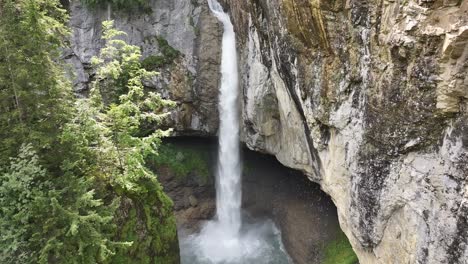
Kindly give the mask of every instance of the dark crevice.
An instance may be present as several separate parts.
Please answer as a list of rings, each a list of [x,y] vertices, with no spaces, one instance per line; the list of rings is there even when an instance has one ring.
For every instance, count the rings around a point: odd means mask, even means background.
[[[302,106],[300,98],[294,89],[294,82],[294,78],[291,73],[291,69],[288,68],[288,65],[291,65],[291,63],[283,63],[285,62],[279,64],[280,69],[279,67],[278,71],[282,77],[286,84],[286,87],[290,95],[293,100],[295,107],[300,115],[304,128],[305,136],[312,161],[311,165],[313,170],[315,174],[315,179],[318,180],[321,178],[321,162],[319,157],[318,152],[314,146],[312,137],[311,136],[311,132],[306,120],[307,120],[305,116],[304,110]],[[284,61],[288,59],[286,57],[285,60],[278,60],[280,61]]]

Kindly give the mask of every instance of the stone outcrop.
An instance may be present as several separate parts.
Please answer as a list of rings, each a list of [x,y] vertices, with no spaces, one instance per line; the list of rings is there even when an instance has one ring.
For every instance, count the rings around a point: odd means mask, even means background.
[[[250,149],[275,155],[280,162],[289,167],[301,170],[331,196],[338,209],[340,224],[350,240],[362,263],[467,263],[468,255],[468,42],[468,0],[354,0],[341,1],[299,0],[224,0],[224,5],[231,15],[237,35],[240,55],[242,120],[242,139]],[[221,31],[216,21],[209,13],[205,1],[173,0],[153,0],[151,14],[112,14],[118,28],[126,31],[132,43],[141,46],[145,56],[160,53],[157,43],[146,40],[155,36],[162,36],[183,55],[162,71],[152,87],[179,102],[172,118],[178,134],[215,134],[217,129],[217,89],[219,77],[218,69]],[[85,92],[90,79],[89,61],[102,45],[99,39],[100,22],[108,16],[107,10],[87,11],[76,1],[71,3],[72,50],[67,57],[76,69],[75,88]]]
[[[174,211],[178,228],[183,230],[186,232],[198,232],[204,222],[210,220],[215,216],[216,206],[215,201],[216,193],[214,181],[214,177],[209,176],[210,182],[201,184],[194,180],[193,172],[190,173],[191,175],[184,178],[178,177],[169,167],[161,167],[156,170],[158,175],[158,179],[164,187],[164,190],[174,203]]]
[[[222,31],[216,19],[210,15],[206,1],[200,0],[155,0],[149,1],[150,10],[127,11],[123,10],[113,10],[100,7],[86,8],[79,0],[73,0],[67,5],[70,12],[70,25],[72,33],[71,48],[66,51],[65,58],[72,66],[75,91],[80,95],[86,95],[94,74],[91,69],[91,58],[97,55],[104,43],[101,39],[101,27],[102,21],[110,19],[114,20],[116,28],[127,33],[126,39],[132,44],[141,47],[143,58],[154,56],[164,57],[163,48],[158,40],[163,39],[167,41],[167,45],[179,52],[179,56],[172,61],[156,69],[160,74],[147,84],[149,89],[153,89],[161,93],[165,98],[169,98],[177,102],[177,106],[172,112],[170,126],[175,128],[175,133],[179,135],[210,135],[216,133],[218,125],[217,99],[219,76],[220,48]]]

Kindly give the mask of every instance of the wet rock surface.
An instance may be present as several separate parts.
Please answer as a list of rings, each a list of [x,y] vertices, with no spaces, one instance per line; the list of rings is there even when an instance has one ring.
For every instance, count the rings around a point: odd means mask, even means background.
[[[243,198],[243,208],[256,217],[267,217],[273,220],[281,231],[283,242],[288,253],[294,262],[298,264],[306,264],[323,263],[325,246],[341,232],[338,221],[336,209],[330,198],[320,190],[320,186],[310,181],[300,172],[286,168],[271,156],[244,150]]]
[[[173,201],[174,203],[174,209],[178,227],[191,232],[198,232],[203,222],[211,219],[215,216],[216,206],[215,198],[216,196],[215,187],[213,182],[206,184],[201,184],[193,180],[193,175],[183,179],[178,178],[169,168],[158,168],[157,171],[159,177],[158,179],[164,187],[164,190]]]

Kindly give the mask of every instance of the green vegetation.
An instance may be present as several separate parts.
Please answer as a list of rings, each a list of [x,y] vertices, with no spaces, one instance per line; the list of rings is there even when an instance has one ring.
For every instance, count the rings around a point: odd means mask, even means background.
[[[155,70],[160,68],[168,63],[168,61],[164,56],[160,55],[151,55],[144,59],[143,58],[142,65],[143,67],[148,70]]]
[[[324,264],[354,264],[358,263],[358,259],[350,244],[348,239],[344,233],[340,232],[335,240],[328,243],[325,248],[325,255]]]
[[[167,167],[175,174],[178,179],[185,179],[192,174],[197,177],[197,181],[202,184],[207,184],[210,180],[209,157],[209,153],[199,150],[193,149],[189,147],[183,147],[170,144],[162,144],[158,150],[158,154],[151,157],[150,163],[156,168],[163,166]]]
[[[135,209],[139,221],[119,215],[116,220],[122,226],[127,226],[125,230],[117,232],[119,238],[133,238],[129,251],[121,248],[117,250],[110,263],[136,263],[176,263],[178,250],[175,220],[172,210],[173,203],[164,193],[154,174],[145,165],[145,161],[149,155],[156,155],[155,151],[160,142],[160,137],[168,135],[168,131],[157,130],[146,136],[139,136],[142,125],[157,124],[168,114],[162,110],[175,104],[171,101],[163,100],[160,95],[151,92],[145,93],[142,81],[157,73],[143,70],[140,63],[141,54],[138,47],[132,46],[117,38],[124,33],[112,28],[112,22],[103,22],[104,38],[108,43],[101,53],[100,57],[93,59],[93,64],[98,70],[89,101],[90,105],[98,110],[99,121],[107,128],[104,132],[108,138],[101,138],[106,150],[102,156],[104,164],[113,164],[111,169],[107,168],[108,175],[103,175],[121,197],[127,200],[126,204]]]
[[[158,37],[157,39],[159,48],[162,54],[168,58],[169,60],[173,60],[177,58],[180,54],[181,53],[168,44],[167,40],[162,37]]]
[[[159,69],[163,66],[171,64],[180,56],[180,52],[178,51],[168,44],[167,40],[161,37],[157,37],[156,39],[158,44],[159,49],[162,55],[151,55],[146,58],[142,61],[142,65],[145,69],[150,71]]]
[[[33,144],[37,151],[45,154],[57,151],[53,146],[57,143],[57,137],[60,131],[56,126],[63,124],[70,118],[71,94],[71,87],[64,77],[61,66],[53,60],[59,56],[59,49],[68,33],[67,28],[63,25],[67,19],[64,10],[57,8],[58,0],[23,0],[19,1],[7,0],[0,0],[0,140],[0,165],[8,166],[10,157],[15,156],[22,143],[27,142]]]
[[[146,167],[145,160],[150,155],[155,155],[161,137],[167,135],[167,131],[157,130],[142,137],[140,131],[143,126],[155,127],[167,114],[162,110],[174,105],[157,94],[144,92],[143,80],[157,73],[142,70],[140,49],[117,39],[123,33],[113,29],[111,21],[103,23],[106,45],[98,57],[93,59],[93,66],[96,72],[90,98],[75,99],[58,58],[68,36],[65,25],[67,17],[58,0],[0,0],[0,216],[0,263],[130,263],[166,263],[178,263],[178,250],[175,221],[172,211],[172,202],[164,193],[154,174]]]
[[[53,172],[47,170],[40,165],[39,158],[30,145],[25,145],[21,149],[17,157],[11,159],[11,165],[1,174],[0,201],[2,216],[0,223],[0,229],[2,234],[0,259],[2,263],[66,263],[71,260],[71,263],[94,263],[106,260],[117,247],[127,247],[130,243],[111,240],[116,227],[112,220],[118,204],[118,199],[113,199],[106,203],[97,197],[95,190],[91,188],[91,182],[83,177],[75,177],[68,171],[60,178],[55,178]]]
[[[190,27],[191,25],[193,29],[196,36],[199,36],[200,34],[200,28],[196,25],[193,17],[191,16],[189,17],[189,21]],[[194,6],[198,5],[199,4],[194,4]],[[193,1],[191,2],[195,2],[197,1]]]

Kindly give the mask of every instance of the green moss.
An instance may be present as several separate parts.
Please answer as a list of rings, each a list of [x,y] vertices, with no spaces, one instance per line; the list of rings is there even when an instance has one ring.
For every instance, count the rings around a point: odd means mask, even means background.
[[[335,240],[328,243],[325,247],[325,255],[324,264],[354,264],[358,263],[358,259],[349,241],[344,233],[340,232]]]
[[[162,37],[158,36],[160,37],[157,37],[157,40],[160,51],[166,59],[166,61],[170,62],[171,63],[177,58],[180,56],[180,52],[168,44],[167,40]]]
[[[172,64],[176,58],[177,59],[180,55],[180,52],[168,44],[167,40],[160,36],[155,38],[156,39],[161,55],[151,55],[146,58],[142,60],[142,65],[146,70],[153,71],[158,69],[164,66]]]
[[[197,181],[202,184],[206,184],[210,181],[209,158],[209,153],[187,147],[176,146],[171,144],[163,144],[158,151],[158,155],[151,158],[150,164],[157,169],[159,167],[164,166],[169,168],[176,176],[179,180],[183,180],[193,174],[195,175]]]
[[[160,56],[150,55],[142,61],[142,67],[146,69],[146,70],[153,71],[167,64],[166,58],[165,58],[162,56]]]
[[[144,188],[140,192],[125,193],[126,198],[117,214],[117,223],[121,228],[118,235],[120,238],[133,243],[131,247],[118,250],[109,263],[136,263],[140,264],[153,263],[164,263],[166,264],[179,263],[179,257],[177,233],[175,218],[172,210],[173,204],[169,197],[164,193],[160,184],[155,179],[143,179],[139,182]]]
[[[190,25],[193,29],[196,36],[199,36],[200,34],[200,30],[195,23],[194,18],[191,16],[189,19],[189,23]]]

